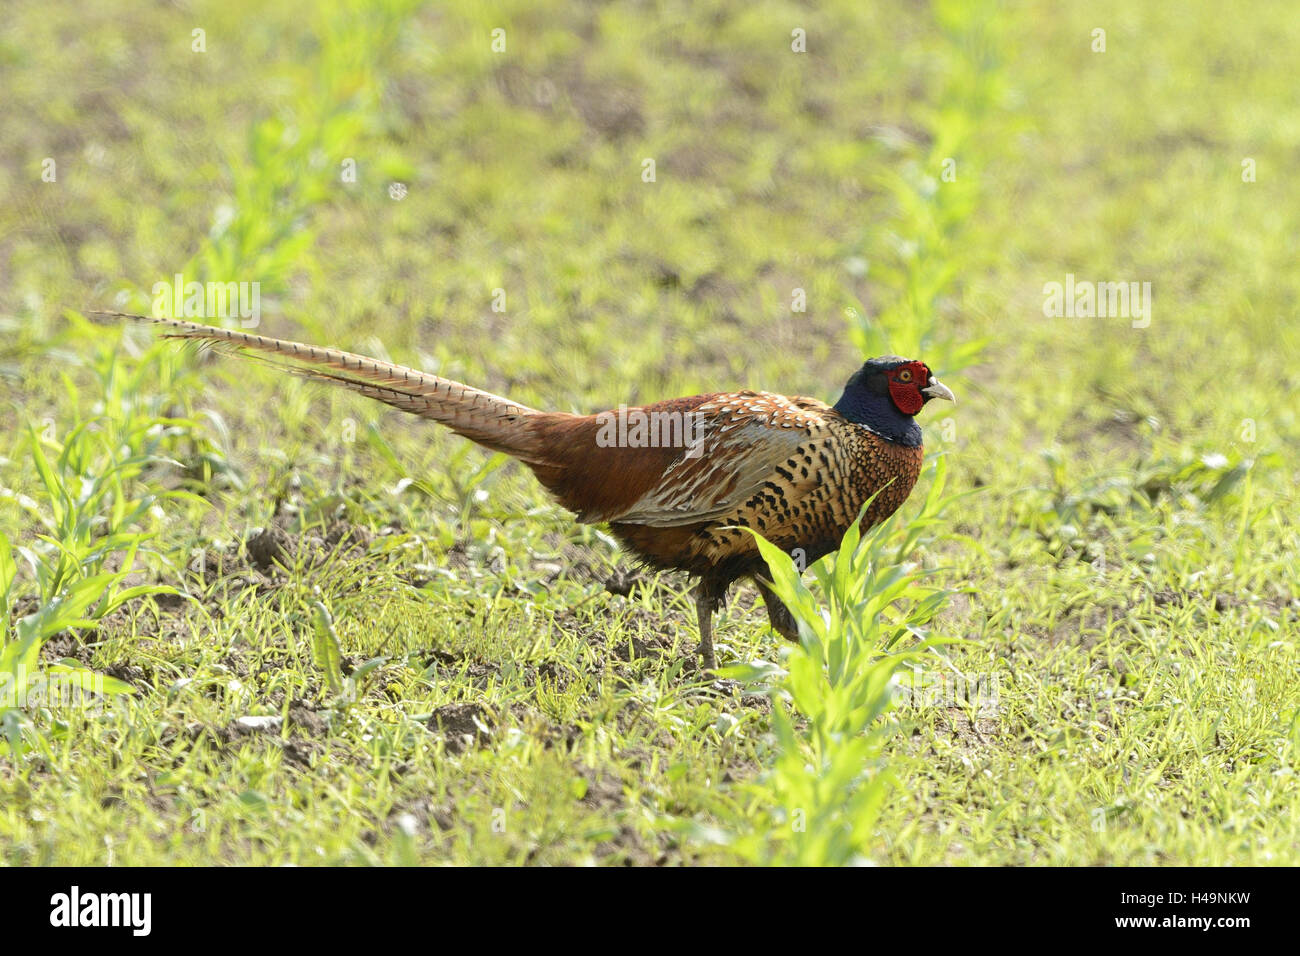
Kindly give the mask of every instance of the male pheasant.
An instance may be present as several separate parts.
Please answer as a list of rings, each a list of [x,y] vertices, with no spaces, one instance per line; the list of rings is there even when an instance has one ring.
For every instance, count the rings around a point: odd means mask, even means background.
[[[864,517],[864,528],[887,518],[906,500],[918,477],[923,459],[921,430],[912,417],[931,399],[956,400],[923,362],[892,356],[871,359],[852,375],[834,407],[817,400],[750,390],[699,395],[586,416],[542,411],[439,376],[342,351],[187,322],[118,313],[94,313],[160,325],[167,336],[274,355],[296,373],[338,385],[444,425],[487,448],[509,454],[526,464],[558,501],[585,523],[605,522],[626,548],[651,569],[684,571],[698,579],[695,591],[703,666],[713,669],[712,618],[734,580],[750,576],[763,594],[773,628],[787,639],[798,640],[794,618],[763,581],[766,569],[749,528],[791,554],[800,548],[809,564],[834,549],[867,500],[877,495]]]

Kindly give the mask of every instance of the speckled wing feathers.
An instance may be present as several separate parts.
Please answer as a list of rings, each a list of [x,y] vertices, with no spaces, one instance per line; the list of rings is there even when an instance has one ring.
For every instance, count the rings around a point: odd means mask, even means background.
[[[611,521],[661,527],[688,525],[727,517],[764,486],[802,445],[815,445],[829,438],[819,413],[829,408],[811,399],[794,399],[768,393],[748,391],[717,396],[694,409],[699,423],[698,446],[684,453],[664,472],[658,484],[620,514],[609,516]]]

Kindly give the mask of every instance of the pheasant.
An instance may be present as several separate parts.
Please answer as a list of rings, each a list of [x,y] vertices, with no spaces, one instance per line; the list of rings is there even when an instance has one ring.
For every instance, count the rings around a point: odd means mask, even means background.
[[[716,667],[711,622],[733,581],[751,577],[762,594],[773,629],[789,640],[799,640],[794,618],[764,580],[766,568],[750,530],[810,563],[834,550],[867,501],[875,495],[863,518],[865,528],[885,519],[908,498],[923,462],[922,433],[913,417],[932,399],[956,400],[923,362],[890,355],[869,360],[849,378],[836,404],[752,390],[704,394],[590,415],[545,412],[449,379],[351,353],[194,323],[113,312],[91,314],[161,325],[165,336],[272,355],[293,373],[344,387],[445,426],[487,448],[523,461],[556,499],[585,523],[604,522],[628,550],[650,569],[684,571],[698,580],[694,589],[703,666]]]

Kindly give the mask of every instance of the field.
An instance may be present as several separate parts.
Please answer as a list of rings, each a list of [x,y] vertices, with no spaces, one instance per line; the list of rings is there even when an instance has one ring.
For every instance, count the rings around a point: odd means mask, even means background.
[[[1300,21],[1282,0],[1228,17],[1213,3],[834,2],[812,9],[775,0],[632,3],[346,0],[318,10],[240,0],[169,5],[8,3],[0,35],[0,625],[0,864],[536,864],[1259,865],[1300,862],[1300,509],[1296,506],[1300,351],[1295,67]],[[700,672],[688,580],[638,570],[601,526],[577,525],[522,468],[428,422],[275,370],[85,319],[93,308],[176,314],[187,282],[256,284],[258,299],[228,324],[394,360],[548,409],[583,412],[745,386],[833,401],[864,357],[892,352],[926,360],[959,401],[921,414],[930,466],[896,519],[801,578],[779,554],[773,571],[814,638],[793,647],[772,632],[753,588],[738,587],[717,623],[721,680]]]

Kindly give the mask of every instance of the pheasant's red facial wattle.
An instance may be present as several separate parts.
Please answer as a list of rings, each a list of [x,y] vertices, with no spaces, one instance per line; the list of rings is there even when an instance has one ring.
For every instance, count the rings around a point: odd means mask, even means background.
[[[926,397],[920,392],[931,379],[930,369],[920,361],[901,364],[888,372],[888,386],[891,399],[900,412],[907,415],[914,415],[919,412],[925,403]]]

